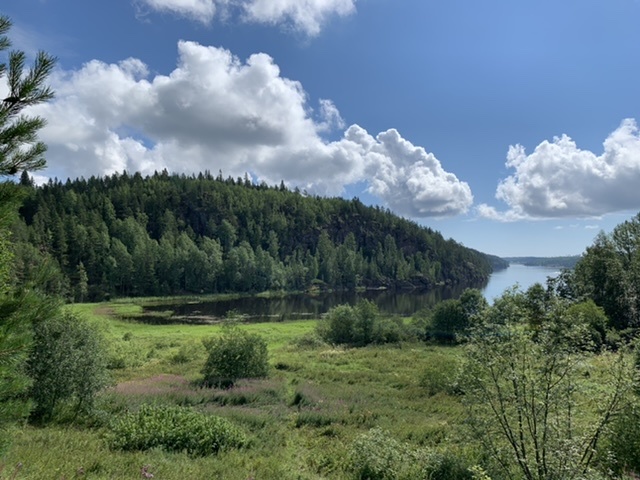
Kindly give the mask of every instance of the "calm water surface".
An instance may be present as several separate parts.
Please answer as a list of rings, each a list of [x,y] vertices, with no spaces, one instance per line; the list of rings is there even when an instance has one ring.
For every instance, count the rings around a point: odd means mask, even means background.
[[[247,297],[230,300],[220,300],[212,302],[165,304],[145,307],[146,319],[149,323],[208,323],[218,321],[233,312],[248,321],[258,322],[292,320],[317,318],[339,304],[354,304],[361,299],[370,300],[377,305],[381,313],[408,316],[419,310],[432,307],[437,303],[445,299],[456,298],[468,287],[480,288],[490,303],[506,289],[517,283],[523,290],[537,282],[544,284],[548,276],[554,276],[560,273],[558,269],[539,267],[528,267],[515,264],[504,270],[494,273],[486,285],[470,285],[451,287],[442,287],[426,291],[393,292],[389,291],[343,292],[312,294],[294,294],[276,298]],[[169,311],[173,313],[169,316],[165,313]]]
[[[511,264],[508,268],[492,274],[486,286],[483,290],[484,297],[491,303],[504,292],[504,290],[517,284],[523,291],[536,283],[541,283],[544,287],[548,277],[554,277],[560,274],[561,270],[559,268],[528,266],[517,264]]]

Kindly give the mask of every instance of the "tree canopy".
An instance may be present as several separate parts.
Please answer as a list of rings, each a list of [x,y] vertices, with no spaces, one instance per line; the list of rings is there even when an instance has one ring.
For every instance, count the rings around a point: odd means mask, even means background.
[[[378,207],[368,207],[356,199],[322,198],[239,179],[215,177],[206,172],[197,176],[171,175],[164,171],[148,177],[126,173],[61,182],[54,180],[41,187],[33,187],[26,178],[22,184],[29,197],[21,210],[22,221],[15,226],[17,261],[21,263],[26,277],[34,254],[49,258],[57,264],[60,276],[52,286],[78,301],[103,299],[109,296],[157,295],[187,293],[250,292],[269,290],[300,290],[312,288],[354,289],[358,287],[426,288],[441,284],[480,283],[489,277],[494,259],[442,237],[440,233],[418,225]]]

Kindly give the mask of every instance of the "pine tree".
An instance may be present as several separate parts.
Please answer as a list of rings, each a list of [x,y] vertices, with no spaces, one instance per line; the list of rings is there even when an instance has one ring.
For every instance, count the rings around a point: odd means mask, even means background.
[[[37,139],[37,133],[45,124],[44,118],[28,116],[21,113],[24,108],[44,102],[53,98],[53,91],[44,84],[55,64],[55,58],[43,52],[38,52],[33,67],[25,74],[25,66],[26,56],[24,52],[18,51],[10,51],[7,63],[0,63],[0,77],[7,77],[9,92],[9,96],[0,103],[0,175],[16,175],[19,171],[40,169],[46,164],[43,155],[46,150],[45,144]],[[11,26],[11,21],[5,16],[0,16],[0,51],[6,51],[11,44],[9,39],[6,35]]]
[[[28,414],[28,406],[22,395],[29,386],[29,380],[24,374],[22,368],[27,357],[31,334],[30,325],[33,320],[51,314],[52,303],[46,298],[38,295],[37,290],[21,291],[13,285],[10,274],[12,262],[9,227],[17,212],[19,196],[18,187],[9,182],[1,182],[0,187],[0,430]],[[25,53],[13,50],[8,56],[8,63],[0,63],[0,78],[7,76],[9,96],[0,102],[0,177],[14,176],[19,172],[42,168],[45,163],[43,155],[46,149],[45,145],[38,140],[37,133],[44,125],[44,119],[37,117],[30,117],[21,113],[24,108],[52,99],[53,91],[44,84],[55,63],[55,59],[44,52],[38,53],[32,68],[25,72]],[[0,16],[0,53],[5,51],[12,45],[6,35],[12,24],[6,16]],[[0,440],[8,438],[6,434],[0,433]]]

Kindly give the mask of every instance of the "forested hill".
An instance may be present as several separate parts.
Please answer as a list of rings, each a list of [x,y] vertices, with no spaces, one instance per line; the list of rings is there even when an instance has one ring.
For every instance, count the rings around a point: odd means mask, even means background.
[[[513,263],[521,264],[527,266],[534,266],[558,268],[574,268],[581,257],[579,254],[574,256],[548,257],[507,257],[503,260]]]
[[[492,263],[486,255],[443,238],[441,234],[376,207],[367,207],[358,200],[309,196],[280,187],[254,184],[247,179],[215,178],[207,172],[194,178],[163,173],[147,177],[125,174],[62,182],[52,181],[41,187],[34,187],[25,174],[20,182],[28,193],[15,232],[17,270],[25,282],[43,255],[51,259],[57,274],[50,287],[78,300],[94,300],[114,296],[161,295],[182,293],[247,292],[270,290],[303,290],[311,287],[352,289],[359,286],[408,288],[482,281],[492,272]]]

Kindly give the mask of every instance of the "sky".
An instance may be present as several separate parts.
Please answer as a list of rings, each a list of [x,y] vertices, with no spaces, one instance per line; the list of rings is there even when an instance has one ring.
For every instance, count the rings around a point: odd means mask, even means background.
[[[191,174],[206,170],[232,177],[249,175],[257,182],[284,183],[311,194],[360,198],[365,204],[380,205],[474,249],[501,256],[555,256],[581,254],[597,235],[636,215],[640,209],[640,90],[637,83],[640,76],[640,2],[636,0],[196,0],[5,0],[0,11],[12,19],[12,45],[32,58],[41,49],[59,58],[50,82],[56,98],[27,111],[48,120],[39,137],[48,144],[47,168],[34,175],[40,181],[139,171],[145,175],[167,168],[169,172]]]

